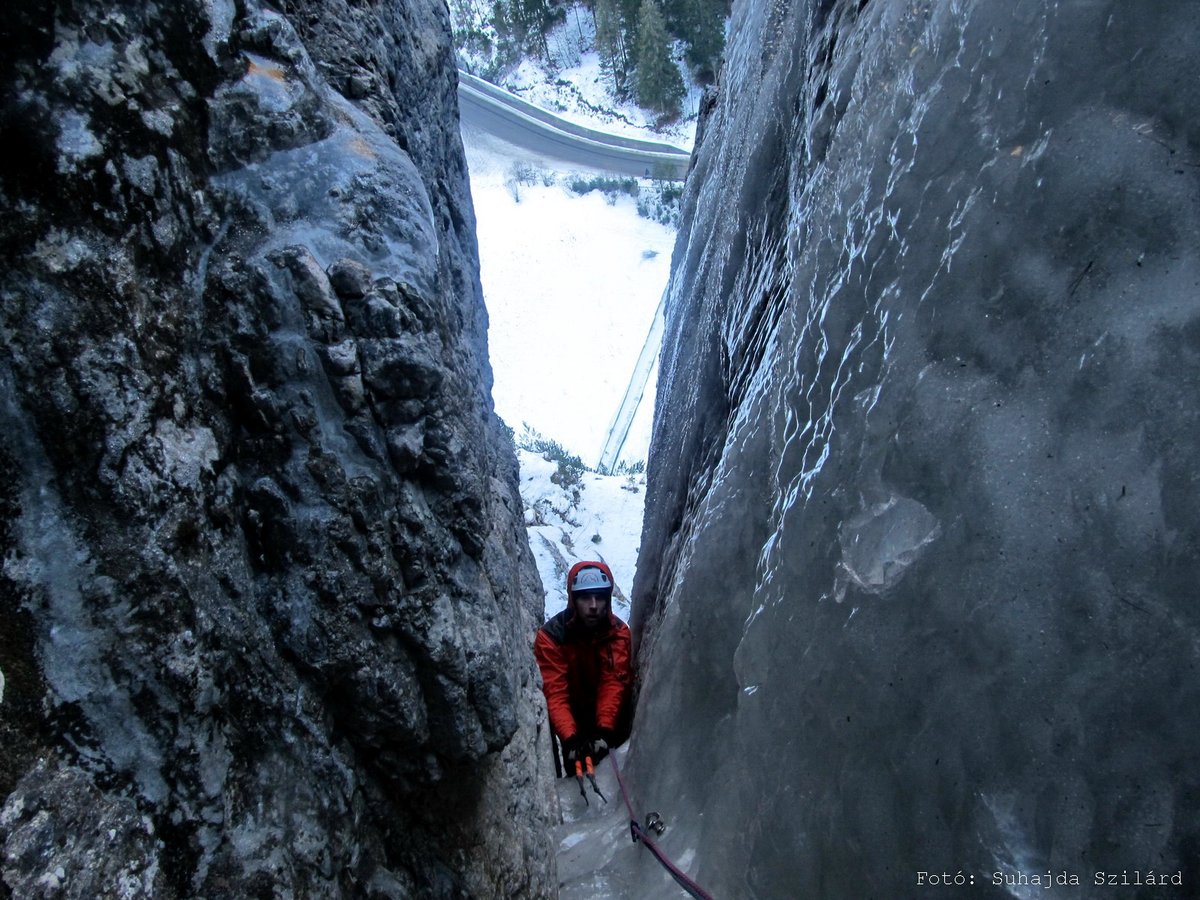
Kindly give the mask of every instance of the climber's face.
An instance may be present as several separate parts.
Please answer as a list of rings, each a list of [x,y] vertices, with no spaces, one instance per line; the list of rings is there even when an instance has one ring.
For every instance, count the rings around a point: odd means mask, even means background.
[[[587,629],[592,629],[598,626],[603,620],[607,611],[607,599],[605,594],[601,592],[575,594],[573,601],[575,606],[575,615]]]

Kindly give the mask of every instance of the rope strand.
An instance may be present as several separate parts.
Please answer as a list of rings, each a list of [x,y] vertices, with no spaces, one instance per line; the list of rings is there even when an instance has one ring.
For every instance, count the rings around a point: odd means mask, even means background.
[[[629,814],[631,835],[634,842],[642,842],[684,891],[698,900],[713,900],[712,896],[708,893],[673,863],[658,846],[638,822],[614,753],[610,753],[609,757],[623,798]]]

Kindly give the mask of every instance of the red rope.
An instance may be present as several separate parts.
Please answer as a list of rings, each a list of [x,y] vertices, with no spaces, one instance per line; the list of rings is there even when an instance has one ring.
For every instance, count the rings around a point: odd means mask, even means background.
[[[616,775],[619,787],[630,817],[630,828],[633,841],[643,843],[672,877],[685,891],[698,900],[713,900],[712,896],[703,889],[672,862],[640,825],[635,814],[614,753],[610,753],[609,757]]]

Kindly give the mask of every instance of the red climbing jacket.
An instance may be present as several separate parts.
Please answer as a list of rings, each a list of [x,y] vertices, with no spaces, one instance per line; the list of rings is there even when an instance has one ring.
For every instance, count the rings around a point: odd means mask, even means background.
[[[534,645],[534,653],[541,671],[551,726],[561,740],[568,740],[580,732],[588,739],[599,736],[600,730],[612,734],[622,730],[632,679],[630,661],[631,636],[629,627],[612,612],[610,601],[607,619],[596,630],[588,632],[576,618],[574,600],[569,600],[567,609],[552,617],[538,630]],[[613,584],[612,570],[603,562],[588,561],[574,564],[567,576],[568,589],[577,572],[584,567],[600,568]]]

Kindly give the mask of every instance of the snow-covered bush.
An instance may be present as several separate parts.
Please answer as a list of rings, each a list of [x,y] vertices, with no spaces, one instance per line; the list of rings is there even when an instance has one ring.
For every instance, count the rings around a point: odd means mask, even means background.
[[[678,227],[680,212],[680,203],[683,192],[683,185],[677,182],[663,181],[655,181],[644,187],[638,195],[637,208],[639,215],[670,227]]]
[[[522,162],[511,164],[505,181],[505,185],[516,204],[521,202],[520,190],[521,186],[530,186],[540,184],[547,187],[553,185],[555,181],[554,175],[547,170]]]
[[[578,195],[584,195],[593,191],[600,191],[612,204],[621,193],[636,198],[640,192],[638,181],[632,177],[623,178],[602,176],[575,176],[568,182],[567,186],[570,191]]]
[[[522,434],[513,441],[518,449],[540,454],[544,460],[557,464],[557,472],[550,477],[552,482],[567,490],[579,491],[583,474],[592,470],[583,463],[581,457],[572,453],[555,440],[545,437],[525,422]]]

